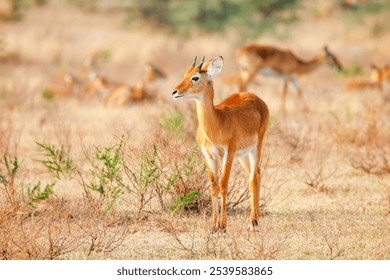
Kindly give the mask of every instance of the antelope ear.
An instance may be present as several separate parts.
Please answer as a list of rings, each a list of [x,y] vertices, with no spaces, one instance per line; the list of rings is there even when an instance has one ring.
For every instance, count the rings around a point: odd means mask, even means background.
[[[211,80],[221,72],[223,65],[223,60],[222,56],[218,56],[211,60],[207,68],[207,79],[210,80]]]

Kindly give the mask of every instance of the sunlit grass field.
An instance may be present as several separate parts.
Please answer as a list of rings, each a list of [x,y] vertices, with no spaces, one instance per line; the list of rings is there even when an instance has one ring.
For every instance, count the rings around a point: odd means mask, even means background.
[[[390,31],[387,13],[366,15],[361,22],[349,13],[317,1],[310,1],[297,10],[300,20],[290,25],[277,25],[274,31],[246,38],[228,30],[223,33],[195,31],[182,35],[149,26],[126,26],[126,15],[120,12],[92,13],[61,1],[52,1],[41,7],[31,7],[21,21],[0,21],[0,259],[390,259],[390,81],[384,81],[383,90],[374,89],[347,91],[344,86],[349,80],[369,76],[371,62],[383,67],[389,60]],[[238,73],[235,51],[238,47],[251,42],[270,44],[294,51],[300,57],[308,59],[316,55],[325,44],[337,55],[345,68],[341,74],[325,66],[299,79],[308,110],[304,112],[299,109],[295,92],[291,87],[287,96],[287,114],[283,116],[279,113],[281,83],[279,79],[258,77],[248,90],[259,96],[268,104],[271,116],[263,150],[260,232],[248,232],[250,206],[247,177],[241,166],[235,163],[229,183],[227,236],[218,238],[210,235],[211,207],[207,175],[200,150],[195,143],[197,121],[194,101],[173,101],[170,94],[195,56],[211,58],[222,54],[225,64],[221,76],[214,81],[216,104],[237,90],[236,85],[226,83],[224,78]],[[78,75],[86,57],[96,57],[96,71],[113,84],[135,85],[144,79],[144,64],[151,62],[163,69],[167,77],[148,84],[150,99],[123,107],[105,106],[100,96],[82,97],[83,85],[73,86],[71,95],[65,98],[45,93],[58,76],[69,72]]]

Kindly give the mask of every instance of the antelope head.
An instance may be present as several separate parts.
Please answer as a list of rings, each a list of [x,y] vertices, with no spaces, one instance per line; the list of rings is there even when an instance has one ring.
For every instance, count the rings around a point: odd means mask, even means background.
[[[171,96],[175,99],[192,98],[198,101],[202,101],[204,96],[207,92],[206,89],[208,85],[213,79],[216,76],[221,72],[223,65],[223,58],[219,56],[204,64],[204,56],[200,64],[196,65],[196,56],[191,65],[187,70],[184,75],[183,79],[174,89]]]
[[[342,71],[343,68],[340,62],[336,56],[331,52],[327,46],[324,46],[323,51],[323,53],[325,57],[325,62],[330,66],[333,68],[334,68],[339,71]]]

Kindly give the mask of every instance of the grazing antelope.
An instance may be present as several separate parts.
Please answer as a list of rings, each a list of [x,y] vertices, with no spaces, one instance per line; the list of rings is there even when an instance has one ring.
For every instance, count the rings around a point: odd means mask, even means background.
[[[121,107],[123,107],[127,105],[145,100],[149,97],[149,91],[145,88],[144,83],[140,83],[136,86],[123,85],[115,87],[106,95],[103,101],[104,105],[115,105]]]
[[[110,84],[106,78],[102,76],[98,75],[94,73],[94,74],[89,75],[89,76],[88,80],[83,84],[85,84],[83,90],[83,96],[81,97],[85,97],[89,99],[94,98],[101,98],[106,97],[110,89]]]
[[[83,64],[78,74],[78,79],[79,83],[83,85],[83,87],[80,98],[85,98],[89,99],[94,98],[101,98],[107,95],[108,90],[109,92],[110,85],[108,79],[98,74],[96,70],[97,60],[96,55],[86,57],[83,61]]]
[[[234,157],[238,157],[249,175],[249,184],[251,196],[250,230],[258,230],[260,183],[260,162],[262,145],[269,117],[269,111],[267,105],[258,97],[254,94],[246,92],[234,93],[218,105],[214,106],[213,99],[214,95],[213,80],[221,71],[223,64],[223,58],[219,56],[204,64],[204,57],[200,64],[196,66],[196,57],[191,65],[184,74],[184,79],[173,89],[172,96],[175,100],[190,98],[196,101],[197,114],[199,124],[196,139],[206,160],[208,172],[212,202],[212,232],[222,234],[226,233],[226,207],[228,188],[228,182]],[[221,180],[218,180],[218,165],[222,158]],[[219,194],[221,198],[221,209],[219,214],[218,201]]]
[[[345,88],[350,91],[359,90],[373,89],[377,89],[381,91],[383,90],[382,84],[383,84],[384,75],[384,71],[375,65],[371,63],[371,73],[369,78],[363,79],[356,79],[348,81],[347,82]]]
[[[57,76],[52,83],[52,84],[47,87],[44,92],[50,94],[48,95],[56,96],[62,98],[67,98],[71,96],[73,92],[75,85],[75,81],[76,83],[74,76],[70,73],[65,73],[65,74]]]
[[[323,48],[322,52],[317,55],[313,58],[308,60],[301,59],[289,50],[282,50],[275,47],[255,44],[250,44],[237,50],[237,57],[240,70],[241,80],[239,87],[240,91],[247,90],[247,88],[254,78],[259,72],[265,76],[272,76],[281,77],[283,81],[283,87],[281,93],[281,112],[285,114],[285,101],[289,82],[296,89],[299,99],[303,105],[302,92],[295,77],[306,74],[316,69],[320,66],[325,63],[340,70],[343,69],[338,59],[330,51],[326,46]]]
[[[122,107],[134,103],[141,102],[141,101],[153,99],[151,92],[153,92],[150,86],[151,84],[159,79],[165,79],[166,75],[164,72],[154,65],[150,63],[145,64],[145,74],[143,82],[139,82],[136,86],[126,85],[120,85],[113,88],[106,96],[103,101],[105,105],[114,105]]]

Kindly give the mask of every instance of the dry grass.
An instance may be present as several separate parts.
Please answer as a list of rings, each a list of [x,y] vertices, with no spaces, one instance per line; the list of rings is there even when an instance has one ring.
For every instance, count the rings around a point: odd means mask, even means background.
[[[0,62],[0,253],[0,259],[390,259],[390,245],[390,127],[389,84],[384,84],[384,91],[344,92],[343,85],[348,78],[333,73],[325,67],[300,80],[309,113],[296,110],[293,92],[287,98],[287,118],[278,115],[280,81],[260,77],[250,90],[257,93],[270,105],[271,119],[262,160],[262,206],[259,233],[248,233],[249,197],[245,173],[238,164],[234,167],[229,187],[228,235],[224,238],[210,237],[210,200],[202,156],[193,144],[197,125],[195,109],[192,102],[171,102],[170,93],[194,55],[224,55],[226,73],[236,73],[234,52],[239,40],[230,35],[222,40],[219,36],[201,35],[184,39],[157,32],[145,34],[137,30],[127,31],[120,28],[121,19],[83,13],[60,2],[54,1],[47,6],[31,10],[22,22],[0,24],[1,57]],[[289,31],[286,37],[264,36],[258,41],[290,46],[303,57],[311,57],[325,42],[333,48],[346,67],[358,63],[367,65],[373,61],[390,62],[387,48],[390,36],[383,36],[380,43],[369,31],[379,20],[374,18],[365,25],[367,29],[342,20],[337,14],[308,17]],[[153,90],[158,97],[154,101],[123,108],[107,108],[98,100],[46,98],[41,94],[56,75],[70,71],[76,73],[81,69],[84,58],[95,53],[111,54],[99,62],[97,71],[112,80],[123,83],[133,83],[143,78],[143,65],[150,61],[162,66],[168,78],[153,85]],[[64,153],[73,160],[74,169],[67,176],[55,176],[39,161],[43,159],[37,142],[64,148]],[[32,202],[31,191],[39,181],[41,194],[46,186],[54,183],[53,192],[46,198]],[[216,102],[229,95],[232,86],[223,87],[221,79],[216,82]],[[194,191],[200,192],[191,199],[185,197]],[[104,150],[112,157],[102,159]],[[12,169],[16,158],[18,162],[17,171]],[[115,164],[115,151],[119,159]]]

